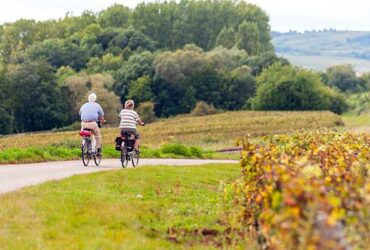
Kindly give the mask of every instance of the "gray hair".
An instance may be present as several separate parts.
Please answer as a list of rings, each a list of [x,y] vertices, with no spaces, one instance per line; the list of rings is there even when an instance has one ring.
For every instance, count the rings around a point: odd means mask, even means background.
[[[88,97],[88,101],[91,102],[95,102],[97,98],[97,95],[95,93],[91,93]]]
[[[134,105],[134,101],[132,100],[127,100],[124,105],[125,109],[132,108],[133,110],[135,103]]]

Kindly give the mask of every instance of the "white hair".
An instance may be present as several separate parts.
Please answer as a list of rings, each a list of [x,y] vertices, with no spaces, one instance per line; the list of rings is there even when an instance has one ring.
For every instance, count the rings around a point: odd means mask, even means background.
[[[135,104],[133,100],[128,100],[124,103],[126,104],[124,105],[126,109],[131,108],[133,109]]]
[[[95,102],[97,98],[97,95],[94,93],[90,94],[88,97],[88,101],[91,102]]]

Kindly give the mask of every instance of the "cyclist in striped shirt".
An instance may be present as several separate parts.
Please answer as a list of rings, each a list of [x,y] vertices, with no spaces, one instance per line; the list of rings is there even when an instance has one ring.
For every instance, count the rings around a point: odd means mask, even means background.
[[[134,108],[134,101],[132,100],[127,100],[124,105],[124,109],[122,109],[119,115],[121,119],[120,123],[121,135],[123,135],[126,131],[126,133],[135,135],[135,139],[136,139],[134,148],[138,153],[139,151],[140,140],[140,136],[137,131],[136,126],[139,125],[143,126],[146,125],[142,121],[137,113],[133,110]]]

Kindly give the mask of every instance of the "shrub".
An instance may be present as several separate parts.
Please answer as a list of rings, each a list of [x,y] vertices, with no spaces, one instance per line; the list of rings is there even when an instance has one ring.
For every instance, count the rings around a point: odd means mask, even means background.
[[[166,144],[168,145],[164,145],[161,149],[162,153],[166,154],[170,154],[179,155],[186,157],[191,157],[191,153],[188,147],[185,146],[181,144]]]
[[[218,110],[212,105],[205,103],[207,102],[200,101],[196,103],[196,106],[191,113],[192,116],[202,116],[214,114],[218,113]]]
[[[154,103],[152,102],[145,102],[141,104],[140,104],[136,111],[138,111],[137,112],[143,121],[143,122],[148,123],[154,122],[157,119],[154,112]]]

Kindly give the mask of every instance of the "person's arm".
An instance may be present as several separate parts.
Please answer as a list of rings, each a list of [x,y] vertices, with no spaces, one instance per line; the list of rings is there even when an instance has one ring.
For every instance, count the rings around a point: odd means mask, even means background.
[[[101,122],[105,123],[106,122],[104,117],[104,113],[100,105],[99,104],[98,115],[98,116]]]
[[[135,116],[137,124],[141,125],[142,126],[146,125],[145,124],[140,118],[138,114],[135,112],[135,114],[136,118]]]
[[[106,121],[104,117],[104,115],[100,117],[101,122],[103,123],[107,122]]]
[[[142,122],[143,121],[139,118],[138,117],[137,123],[142,126],[146,125],[144,124],[146,123]]]

